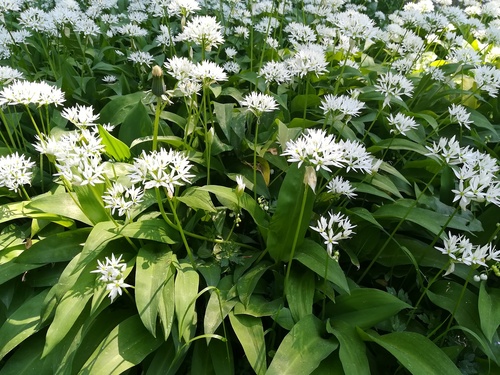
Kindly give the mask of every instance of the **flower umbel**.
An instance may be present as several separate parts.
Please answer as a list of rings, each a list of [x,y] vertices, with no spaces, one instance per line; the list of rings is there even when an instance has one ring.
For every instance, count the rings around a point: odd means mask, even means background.
[[[91,273],[96,273],[101,274],[99,280],[107,284],[106,288],[109,292],[109,296],[112,302],[118,295],[122,295],[122,289],[133,286],[124,282],[125,276],[125,272],[127,267],[126,263],[121,262],[122,254],[117,259],[113,253],[110,260],[107,256],[104,263],[98,260],[98,266],[96,270],[91,271]]]

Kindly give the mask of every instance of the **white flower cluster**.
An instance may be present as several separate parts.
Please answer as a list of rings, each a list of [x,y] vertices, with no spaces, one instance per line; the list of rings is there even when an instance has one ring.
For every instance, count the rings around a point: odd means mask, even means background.
[[[104,147],[97,133],[93,133],[86,129],[82,129],[77,131],[67,132],[62,135],[57,139],[54,136],[41,138],[34,146],[37,151],[55,158],[56,166],[58,171],[54,176],[61,176],[69,183],[73,185],[89,185],[93,186],[104,182],[104,170],[101,161],[101,157]]]
[[[350,238],[355,227],[346,216],[340,213],[334,214],[330,212],[328,218],[321,215],[317,222],[316,227],[311,226],[310,228],[319,233],[324,240],[324,244],[326,244],[328,253],[331,257],[333,254],[333,246],[337,244],[341,240]]]
[[[387,119],[389,124],[393,127],[390,131],[390,133],[399,134],[406,136],[406,132],[407,132],[418,127],[417,122],[411,117],[405,115],[401,113],[397,113],[395,116],[391,113]]]
[[[451,121],[457,122],[460,126],[463,126],[470,130],[470,124],[474,122],[470,119],[470,114],[463,105],[458,105],[452,104],[448,109],[448,111],[450,115]]]
[[[16,105],[20,104],[27,105],[32,103],[38,106],[52,104],[56,106],[61,105],[65,101],[63,92],[60,89],[45,82],[32,82],[19,80],[15,80],[13,83],[3,88],[0,92],[0,106],[5,104],[10,105]]]
[[[35,164],[34,162],[31,162],[30,158],[25,158],[24,154],[20,156],[17,152],[10,155],[0,157],[0,187],[6,187],[12,191],[17,192],[20,186],[27,184],[31,184],[32,174],[32,170]]]
[[[132,183],[142,183],[145,190],[153,188],[165,187],[170,198],[174,195],[175,187],[191,183],[190,179],[195,176],[189,173],[192,165],[187,157],[178,151],[172,150],[166,150],[162,148],[158,151],[153,151],[149,153],[143,151],[141,155],[134,159],[134,163],[130,168],[129,176]]]
[[[278,108],[278,105],[276,101],[271,95],[256,92],[252,92],[246,95],[241,102],[241,106],[246,107],[250,111],[256,116],[259,117],[265,112],[271,112]]]
[[[327,192],[336,195],[344,195],[348,198],[352,198],[356,197],[357,193],[354,193],[355,189],[348,180],[346,180],[340,176],[337,176],[328,182],[327,187]]]
[[[355,117],[359,115],[361,110],[364,108],[364,103],[355,98],[345,95],[340,95],[338,96],[334,95],[328,94],[324,96],[321,102],[320,108],[322,109],[325,115],[330,114],[334,117],[335,120],[341,120],[347,116],[350,120],[350,117]]]
[[[184,57],[180,57],[174,56],[166,61],[164,65],[168,73],[179,81],[176,86],[184,96],[190,96],[200,91],[203,85],[208,86],[213,83],[227,80],[227,75],[224,71],[224,69],[213,62],[205,60],[196,64]]]
[[[81,106],[77,104],[76,106],[64,109],[60,115],[68,120],[78,127],[92,126],[96,125],[96,121],[99,117],[99,115],[93,113],[93,106]]]
[[[23,79],[23,75],[19,70],[6,66],[0,66],[0,84],[4,84],[11,81],[11,80],[18,79]]]
[[[458,201],[462,210],[466,210],[468,205],[472,202],[476,202],[480,203],[485,202],[494,204],[500,207],[500,182],[496,176],[500,168],[497,160],[488,155],[472,149],[468,146],[461,148],[459,143],[453,136],[451,139],[441,138],[438,143],[434,142],[432,146],[425,146],[429,151],[428,156],[434,157],[451,166],[458,181],[458,189],[451,190],[455,195],[454,201]]]
[[[453,272],[455,267],[455,263],[460,263],[477,268],[481,266],[489,268],[487,261],[500,262],[500,250],[498,250],[490,243],[482,246],[472,244],[469,239],[462,235],[454,235],[448,232],[448,237],[443,242],[443,247],[436,246],[435,249],[450,257],[451,263],[446,273],[449,274]]]
[[[130,217],[131,209],[133,208],[143,201],[144,195],[142,188],[133,186],[129,187],[115,181],[112,186],[106,190],[105,194],[102,197],[105,207],[111,209],[111,213],[114,214],[117,209],[118,211],[118,215],[121,216],[126,215],[128,219]]]
[[[176,36],[175,41],[185,41],[192,42],[199,45],[207,51],[209,51],[213,48],[225,42],[221,32],[221,26],[215,17],[207,16],[196,16],[187,22],[182,33]]]
[[[383,103],[383,107],[390,105],[391,98],[392,99],[402,100],[403,95],[411,97],[413,93],[414,86],[412,82],[402,75],[397,73],[388,72],[381,75],[378,80],[374,87],[377,91],[381,93],[385,98]]]
[[[107,284],[106,288],[109,292],[109,296],[112,302],[118,295],[122,295],[122,289],[132,286],[124,282],[124,273],[127,267],[126,263],[121,262],[122,254],[117,259],[113,253],[110,260],[107,256],[104,263],[98,260],[98,266],[96,270],[91,271],[91,273],[96,273],[101,274],[99,280]]]
[[[360,170],[366,173],[371,173],[374,167],[374,157],[367,152],[365,147],[360,143],[356,141],[345,140],[336,141],[333,135],[329,134],[322,130],[314,129],[308,129],[307,133],[302,135],[296,140],[291,140],[286,143],[286,148],[282,155],[288,156],[288,162],[295,162],[299,163],[299,167],[304,163],[309,166],[313,166],[317,170],[322,169],[331,172],[330,166],[345,168],[348,170]]]

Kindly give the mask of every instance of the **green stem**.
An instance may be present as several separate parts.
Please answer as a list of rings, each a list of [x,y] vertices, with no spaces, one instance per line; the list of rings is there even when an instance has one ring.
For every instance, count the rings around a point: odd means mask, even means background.
[[[308,190],[310,188],[306,185],[304,188],[304,193],[302,199],[301,207],[297,226],[293,241],[291,250],[288,264],[284,284],[284,293],[285,295],[288,287],[291,267],[297,244],[301,225],[304,213]]]
[[[162,109],[162,105],[161,98],[158,98],[157,101],[155,112],[155,117],[153,125],[153,137],[152,150],[155,151],[157,150],[157,142],[159,127],[160,116]]]
[[[260,120],[260,117],[257,117],[257,121],[256,126],[254,138],[254,143],[253,164],[253,174],[254,190],[254,198],[256,202],[257,200],[257,150],[258,136]]]
[[[177,228],[181,236],[182,240],[187,252],[190,259],[190,261],[193,267],[193,269],[196,269],[196,266],[195,261],[193,255],[189,246],[183,230],[182,227],[181,223],[176,212],[176,210],[172,203],[171,199],[167,199],[171,208],[175,220],[177,225]],[[158,197],[158,192],[157,195]]]

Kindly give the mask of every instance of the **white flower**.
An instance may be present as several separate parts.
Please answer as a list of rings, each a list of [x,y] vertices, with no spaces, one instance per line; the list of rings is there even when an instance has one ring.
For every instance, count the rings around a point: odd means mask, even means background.
[[[113,75],[107,75],[103,77],[102,81],[105,83],[113,83],[117,81],[117,77]]]
[[[180,81],[189,78],[193,76],[196,68],[196,64],[192,63],[188,58],[182,57],[172,56],[174,57],[168,59],[164,64],[165,68],[170,75]]]
[[[227,80],[227,76],[222,67],[211,61],[205,60],[195,66],[191,74],[193,78],[201,82],[205,86],[221,81]]]
[[[243,191],[244,193],[246,187],[245,183],[243,179],[243,176],[239,175],[237,175],[236,178],[237,185],[236,189],[236,193],[239,195],[243,194]]]
[[[78,103],[76,106],[64,109],[60,115],[68,120],[78,127],[92,126],[96,125],[96,121],[100,116],[93,113],[93,106],[80,106]]]
[[[135,188],[134,186],[130,187],[127,187],[115,181],[112,186],[106,190],[105,194],[102,197],[103,201],[105,204],[105,208],[110,208],[113,215],[117,209],[118,211],[118,215],[122,216],[126,214],[128,218],[129,217],[131,209],[138,204],[143,201],[144,195],[144,191],[139,187]]]
[[[107,284],[106,287],[112,302],[118,295],[122,295],[122,289],[127,287],[131,287],[131,285],[125,283],[124,279],[125,277],[124,273],[127,267],[126,263],[121,262],[122,254],[117,259],[113,253],[111,259],[107,257],[105,259],[105,263],[98,260],[98,265],[96,270],[91,271],[91,273],[96,273],[101,274],[99,281],[105,282]]]
[[[221,31],[221,26],[217,21],[215,17],[207,16],[195,16],[194,18],[188,21],[182,33],[176,36],[175,41],[186,41],[194,43],[201,46],[204,50],[210,51],[212,47],[216,47],[224,42],[224,40]]]
[[[470,113],[467,112],[466,108],[462,105],[458,105],[452,104],[448,109],[448,111],[450,115],[451,121],[453,121],[457,122],[460,126],[464,126],[468,129],[470,130],[470,126],[469,125],[474,122],[470,119]]]
[[[265,78],[266,83],[270,83],[275,82],[278,84],[290,83],[292,79],[292,74],[288,68],[288,65],[284,62],[269,61],[264,64],[260,70],[259,75]]]
[[[310,226],[311,229],[319,233],[324,240],[324,242],[327,246],[327,251],[330,256],[333,256],[333,246],[337,244],[341,240],[350,238],[352,234],[354,234],[353,230],[356,226],[352,224],[346,216],[340,213],[334,214],[330,212],[328,220],[326,217],[322,216],[318,219],[316,227]]]
[[[0,84],[4,84],[8,83],[13,80],[18,79],[23,79],[23,74],[19,71],[10,67],[6,66],[0,66]]]
[[[354,98],[352,98],[346,95],[342,95],[338,96],[328,94],[324,96],[321,102],[320,108],[322,109],[325,115],[330,114],[334,116],[335,120],[342,120],[346,116],[358,116],[360,112],[364,107],[364,103]]]
[[[478,66],[474,69],[475,80],[477,84],[479,89],[486,91],[490,97],[496,98],[500,87],[500,70],[494,67],[482,65]]]
[[[389,124],[395,128],[390,130],[391,133],[406,135],[406,132],[416,128],[419,126],[414,119],[401,113],[396,114],[394,117],[392,113],[387,118]]]
[[[137,51],[135,52],[131,52],[128,58],[128,60],[132,61],[133,63],[140,64],[144,64],[148,66],[149,67],[151,63],[155,62],[154,61],[153,57],[149,52]]]
[[[162,148],[158,151],[154,151],[148,154],[144,151],[139,157],[134,159],[134,164],[131,166],[129,176],[132,183],[142,183],[145,190],[158,187],[165,187],[170,197],[174,196],[175,187],[191,183],[191,178],[195,176],[189,173],[192,166],[187,157],[178,151],[171,150],[167,151]]]
[[[292,74],[300,77],[304,77],[310,72],[318,76],[327,72],[326,68],[328,64],[326,60],[325,53],[323,47],[315,44],[310,44],[306,45],[301,45],[297,46],[297,50],[293,56],[286,61]]]
[[[412,82],[405,77],[397,73],[388,72],[383,74],[382,74],[377,82],[374,86],[375,89],[385,96],[383,107],[390,105],[391,99],[395,99],[402,100],[401,96],[404,95],[410,97],[412,96],[414,87]]]
[[[336,177],[329,181],[327,185],[327,191],[332,194],[337,195],[344,195],[349,198],[354,198],[358,194],[354,193],[355,190],[350,183],[350,182],[344,179],[340,176],[336,176]]]
[[[56,106],[61,105],[65,100],[64,95],[60,89],[45,82],[31,82],[17,80],[5,87],[0,92],[0,106],[4,104],[11,105],[15,105],[20,104],[27,105],[31,103],[35,104],[39,106],[42,105],[54,104]]]
[[[278,105],[276,101],[272,96],[265,94],[254,92],[246,95],[241,103],[242,106],[248,108],[248,110],[255,114],[255,116],[259,117],[265,112],[271,112],[277,109]]]
[[[196,11],[200,9],[199,3],[195,0],[172,0],[168,5],[167,9],[170,15],[173,15],[186,17],[192,14]]]
[[[31,184],[32,174],[33,174],[32,170],[36,163],[31,162],[30,158],[25,158],[24,154],[20,156],[17,152],[10,155],[0,157],[0,187],[5,187],[12,191],[17,192],[20,186],[27,184]]]
[[[236,74],[241,70],[240,66],[237,62],[233,61],[226,61],[223,65],[223,69],[228,72],[231,73]]]

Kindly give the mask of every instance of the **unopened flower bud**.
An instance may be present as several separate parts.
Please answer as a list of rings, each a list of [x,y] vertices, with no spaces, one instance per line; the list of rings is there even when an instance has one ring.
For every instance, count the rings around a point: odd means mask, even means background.
[[[166,92],[166,87],[163,80],[163,72],[161,68],[157,65],[155,65],[152,69],[152,92],[155,96],[160,97]]]
[[[241,175],[237,175],[239,176],[236,176],[237,187],[236,188],[236,194],[240,197],[242,196],[245,190],[246,186],[244,182],[243,178]]]

